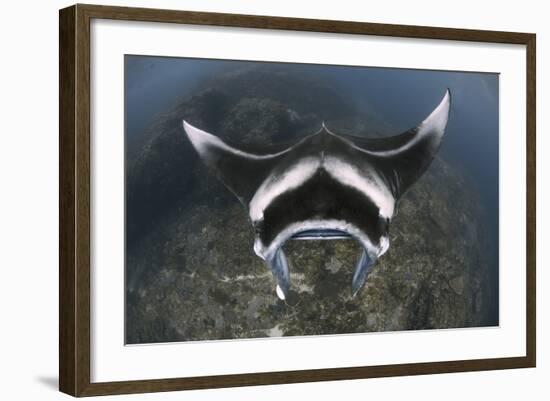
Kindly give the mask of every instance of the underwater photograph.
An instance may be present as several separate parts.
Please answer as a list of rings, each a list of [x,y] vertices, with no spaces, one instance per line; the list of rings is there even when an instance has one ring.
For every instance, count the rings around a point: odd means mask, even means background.
[[[499,326],[499,75],[495,73],[432,70],[126,55],[124,65],[125,147],[125,344],[251,339],[269,337],[333,335],[411,330],[454,329]]]

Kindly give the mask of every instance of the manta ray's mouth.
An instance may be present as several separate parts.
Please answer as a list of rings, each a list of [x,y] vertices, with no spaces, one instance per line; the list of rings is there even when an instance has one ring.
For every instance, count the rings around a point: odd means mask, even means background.
[[[284,230],[278,235],[269,248],[269,251],[264,255],[261,251],[262,247],[255,248],[260,257],[264,259],[271,270],[277,282],[277,295],[283,300],[287,297],[290,286],[290,275],[289,268],[290,264],[283,250],[283,246],[286,241],[291,239],[296,240],[318,240],[351,239],[356,240],[359,244],[361,248],[361,253],[355,266],[355,270],[352,281],[352,295],[354,296],[363,285],[373,266],[380,254],[379,249],[374,248],[363,232],[353,225],[345,222],[326,220],[328,221],[305,221],[291,226]]]
[[[300,231],[294,234],[291,238],[298,240],[321,240],[344,239],[352,239],[353,237],[347,232],[342,230],[334,229],[329,229],[322,228],[318,229],[309,229]]]
[[[269,257],[266,261],[277,281],[276,293],[280,299],[285,300],[290,287],[290,282],[289,263],[282,247],[279,247],[270,258]],[[356,262],[355,270],[352,281],[352,295],[355,296],[358,291],[364,284],[377,258],[370,257],[367,249],[363,248],[357,263]],[[301,234],[308,237],[301,237],[299,236],[295,239],[329,239],[329,237],[311,237],[312,234],[319,235],[326,235],[329,233],[318,232],[312,233],[304,232]],[[333,233],[329,235],[342,235],[336,238],[342,238],[352,239],[352,236],[344,232],[340,232],[339,234]],[[336,237],[330,237],[332,239]]]

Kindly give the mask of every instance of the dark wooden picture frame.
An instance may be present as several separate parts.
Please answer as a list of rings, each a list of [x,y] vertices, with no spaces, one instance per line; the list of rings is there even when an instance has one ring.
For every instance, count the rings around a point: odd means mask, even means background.
[[[535,224],[536,208],[535,123],[536,117],[535,60],[536,34],[364,23],[354,22],[163,10],[87,5],[75,5],[61,10],[59,16],[60,44],[60,100],[59,109],[60,139],[59,143],[60,157],[59,176],[60,182],[59,221],[60,225],[59,350],[59,391],[75,396],[86,396],[273,384],[382,377],[532,367],[536,365],[536,277],[535,265],[536,229]],[[526,290],[526,356],[515,357],[372,366],[289,371],[112,382],[91,382],[90,377],[90,295],[90,41],[90,21],[95,18],[104,19],[191,24],[202,25],[335,33],[514,44],[526,45],[527,99],[526,139],[527,143]]]

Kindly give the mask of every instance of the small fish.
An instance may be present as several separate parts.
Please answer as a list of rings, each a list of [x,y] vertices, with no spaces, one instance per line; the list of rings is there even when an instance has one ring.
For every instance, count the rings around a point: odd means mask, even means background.
[[[375,263],[389,248],[389,226],[396,212],[399,199],[427,169],[439,148],[447,125],[451,104],[451,95],[448,89],[437,107],[417,126],[399,135],[386,138],[363,138],[333,133],[324,123],[318,131],[300,140],[292,146],[277,152],[251,153],[230,145],[219,138],[183,121],[183,127],[190,141],[202,160],[237,198],[245,207],[255,233],[254,252],[268,264],[277,283],[276,294],[283,300],[287,297],[290,286],[289,264],[282,246],[288,239],[321,240],[352,238],[358,241],[362,248],[352,280],[353,297],[364,284]]]

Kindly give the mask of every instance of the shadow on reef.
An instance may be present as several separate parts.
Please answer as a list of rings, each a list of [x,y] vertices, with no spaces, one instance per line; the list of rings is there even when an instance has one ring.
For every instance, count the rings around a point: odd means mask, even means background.
[[[323,80],[266,67],[236,71],[214,78],[156,122],[134,152],[127,154],[127,238],[126,341],[136,343],[261,337],[286,335],[310,335],[478,326],[487,324],[489,306],[488,265],[483,252],[486,246],[482,225],[482,214],[474,190],[446,163],[437,157],[427,172],[403,198],[392,227],[390,250],[377,263],[365,286],[355,297],[351,297],[350,283],[359,248],[352,240],[322,241],[290,241],[284,246],[290,262],[291,290],[285,303],[276,297],[271,273],[252,251],[253,234],[243,207],[202,165],[184,136],[181,126],[182,119],[243,147],[292,141],[316,131],[323,119],[335,132],[358,135],[381,135],[393,130],[367,109],[360,110]]]

